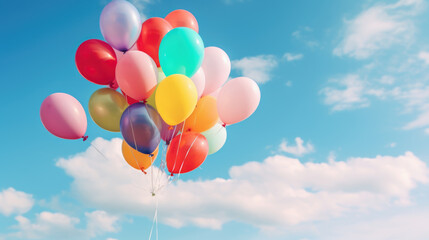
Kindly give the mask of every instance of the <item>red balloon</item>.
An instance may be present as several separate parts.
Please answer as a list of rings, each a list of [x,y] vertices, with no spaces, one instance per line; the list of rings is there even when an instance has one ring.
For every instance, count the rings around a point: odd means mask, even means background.
[[[162,39],[173,27],[165,19],[157,17],[153,17],[148,19],[143,23],[140,35],[136,43],[137,45],[137,49],[144,52],[150,56],[155,62],[158,68],[160,66],[159,59],[158,54],[159,56],[159,47]]]
[[[84,42],[78,48],[75,56],[75,60],[78,70],[83,77],[92,82],[97,84],[104,85],[108,85],[115,80],[115,70],[117,62],[116,54],[111,46],[105,42],[100,40],[95,39],[91,39]]]
[[[191,13],[187,11],[182,9],[178,9],[173,11],[166,16],[165,19],[166,20],[170,23],[173,28],[182,27],[187,27],[192,29],[198,33],[199,29],[197,20],[196,19]]]
[[[208,154],[208,143],[206,139],[202,134],[194,132],[188,132],[175,136],[171,142],[168,148],[166,156],[167,167],[170,173],[175,174],[180,173],[184,173],[189,172],[199,167],[204,161]]]
[[[131,105],[135,103],[139,102],[139,101],[132,98],[127,95],[121,90],[121,91],[125,98],[128,104]]]

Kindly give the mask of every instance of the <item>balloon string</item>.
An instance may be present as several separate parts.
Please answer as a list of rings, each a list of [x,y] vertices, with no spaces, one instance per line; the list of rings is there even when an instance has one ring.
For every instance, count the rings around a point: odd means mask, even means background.
[[[138,151],[137,148],[136,140],[135,136],[134,129],[132,122],[130,118],[128,118],[130,126],[131,126],[132,133],[134,144],[134,148],[137,152]],[[137,159],[132,150],[131,149],[131,153],[136,163],[136,164],[141,171],[146,174],[146,173],[142,167],[140,167],[140,165]]]
[[[156,224],[156,239],[158,239],[158,226],[157,222],[158,210],[158,199],[155,195],[156,203],[156,207],[152,223],[152,225],[149,236],[149,240],[151,239],[154,227]]]
[[[194,144],[198,137],[198,134],[193,141],[191,145],[187,151],[187,152],[183,161],[182,162],[180,169],[179,168],[178,178],[180,178],[182,168],[189,153]]]
[[[172,171],[174,171],[176,164],[179,151],[181,141],[183,134],[184,129],[186,122],[186,118],[183,122],[182,129],[182,133],[180,134],[179,143],[177,147],[176,155],[175,158],[173,166]]]
[[[108,159],[95,145],[95,143],[94,145],[92,141],[90,144],[99,154],[105,158],[105,160],[109,160]]]

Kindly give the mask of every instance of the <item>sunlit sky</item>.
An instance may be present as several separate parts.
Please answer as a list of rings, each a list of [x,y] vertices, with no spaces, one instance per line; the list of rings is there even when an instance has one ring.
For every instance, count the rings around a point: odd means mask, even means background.
[[[220,151],[208,157],[202,166],[166,187],[154,199],[148,190],[151,177],[129,167],[121,157],[121,134],[108,132],[98,127],[90,118],[87,107],[89,96],[100,87],[84,79],[76,69],[74,58],[77,47],[86,39],[103,39],[99,27],[99,16],[108,0],[46,1],[0,1],[1,62],[3,92],[1,96],[2,112],[0,123],[4,136],[0,153],[0,240],[19,239],[96,239],[105,240],[148,239],[156,206],[158,200],[158,239],[247,239],[318,239],[421,240],[429,238],[429,170],[427,166],[429,157],[429,7],[426,0],[355,1],[329,0],[282,1],[234,0],[195,1],[187,0],[132,0],[144,18],[164,17],[174,9],[187,9],[197,18],[204,45],[221,47],[229,56],[232,63],[231,77],[247,76],[258,82],[261,92],[261,102],[255,113],[243,122],[227,127],[228,137],[226,144]],[[45,97],[56,92],[64,92],[72,95],[82,103],[88,115],[88,141],[59,139],[49,133],[42,125],[39,115],[40,105]],[[156,239],[155,229],[151,239]]]

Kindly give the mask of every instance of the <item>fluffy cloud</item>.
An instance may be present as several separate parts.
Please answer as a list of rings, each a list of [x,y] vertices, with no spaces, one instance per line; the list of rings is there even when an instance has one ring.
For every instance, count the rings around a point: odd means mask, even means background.
[[[301,156],[310,153],[314,151],[314,147],[311,143],[307,142],[305,145],[304,142],[300,137],[296,137],[298,138],[295,138],[295,145],[288,145],[287,141],[285,140],[283,140],[279,147],[279,150],[283,152],[291,154],[297,156]]]
[[[0,214],[7,216],[14,214],[21,214],[25,213],[30,210],[33,206],[34,204],[34,200],[31,194],[28,194],[24,192],[18,191],[13,188],[9,188],[0,192]]]
[[[338,46],[334,49],[333,54],[340,56],[348,56],[359,59],[367,58],[379,50],[387,48],[396,44],[409,44],[412,42],[415,29],[414,23],[409,18],[417,14],[423,2],[422,0],[402,0],[391,4],[379,4],[368,9],[359,14],[356,18],[346,22],[346,26],[345,35]]]
[[[218,229],[227,221],[237,221],[253,225],[263,229],[268,229],[317,220],[330,219],[352,212],[366,210],[381,209],[390,205],[401,205],[410,203],[409,194],[419,183],[428,183],[428,169],[425,163],[410,152],[400,156],[378,156],[374,158],[351,158],[344,161],[336,161],[332,159],[329,163],[302,163],[298,160],[279,155],[270,157],[261,162],[252,162],[230,168],[229,177],[205,180],[184,181],[180,180],[157,193],[155,199],[150,193],[151,179],[166,179],[167,175],[154,168],[146,175],[127,166],[121,155],[121,139],[113,139],[109,141],[98,138],[93,142],[107,158],[102,157],[92,146],[84,152],[66,159],[60,159],[56,165],[64,169],[73,179],[72,187],[74,194],[86,204],[109,211],[152,217],[156,198],[159,202],[159,220],[166,224],[177,227],[189,225]],[[155,187],[161,181],[154,181]]]
[[[287,61],[291,62],[289,61],[294,61],[299,60],[303,58],[303,54],[296,54],[290,53],[286,53],[283,55],[283,59],[284,57]]]
[[[422,51],[418,54],[418,58],[422,60],[425,64],[429,64],[429,52]]]
[[[268,82],[271,78],[270,74],[273,69],[277,67],[278,62],[275,56],[271,55],[258,55],[260,56],[245,57],[239,60],[234,60],[231,62],[232,68],[238,70],[244,76],[249,77],[259,83],[264,83]]]

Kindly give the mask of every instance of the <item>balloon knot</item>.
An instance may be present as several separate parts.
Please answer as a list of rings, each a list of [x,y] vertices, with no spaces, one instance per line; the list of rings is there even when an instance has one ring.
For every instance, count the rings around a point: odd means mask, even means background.
[[[156,195],[155,192],[153,192],[151,193],[153,197]]]
[[[83,141],[86,141],[88,138],[88,136],[84,136],[82,137]]]
[[[174,127],[170,125],[168,128],[168,130],[173,130],[174,128]]]
[[[147,99],[144,99],[143,102],[145,105],[147,103]]]
[[[148,174],[147,173],[144,169],[145,168],[141,168],[141,170],[144,174]]]
[[[222,126],[225,127],[226,127],[226,123],[223,123]]]
[[[169,175],[172,177],[175,175],[172,173]]]
[[[149,153],[149,157],[153,157],[155,155],[151,153],[150,155]]]
[[[170,141],[166,141],[166,145],[167,147],[170,143]]]
[[[109,88],[114,89],[112,90],[116,90],[118,87],[117,83],[114,81],[113,81],[109,84]]]

